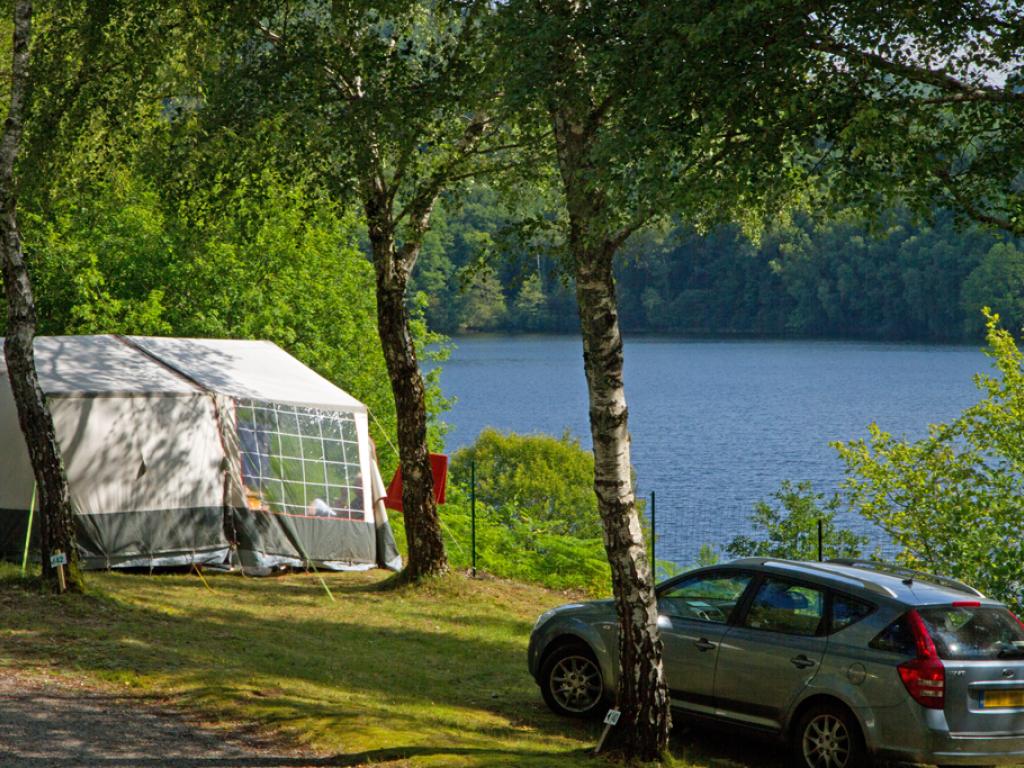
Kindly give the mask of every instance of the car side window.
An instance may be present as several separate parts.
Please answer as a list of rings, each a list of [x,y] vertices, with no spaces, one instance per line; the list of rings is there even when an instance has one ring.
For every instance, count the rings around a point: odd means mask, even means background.
[[[905,615],[891,623],[884,629],[869,643],[870,647],[879,650],[906,655],[913,655],[917,650],[914,636]]]
[[[661,594],[659,601],[659,611],[671,617],[723,624],[727,622],[730,615],[746,589],[752,578],[750,574],[742,573],[716,573],[692,577],[673,586]]]
[[[744,619],[743,625],[750,628],[796,635],[812,636],[819,633],[824,613],[824,591],[814,588],[769,577],[764,579],[753,599]]]
[[[874,606],[862,601],[837,593],[833,593],[832,600],[830,623],[830,632],[834,633],[853,625],[873,612]]]

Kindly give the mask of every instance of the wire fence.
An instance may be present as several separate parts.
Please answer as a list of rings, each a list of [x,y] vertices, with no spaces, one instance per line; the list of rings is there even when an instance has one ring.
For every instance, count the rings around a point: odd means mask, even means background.
[[[658,494],[656,498],[655,532],[657,537],[655,550],[661,576],[696,565],[701,559],[702,551],[716,553],[720,559],[730,559],[725,549],[739,535],[757,538],[760,532],[753,529],[750,518],[752,510],[747,504],[728,504],[711,506],[682,499],[671,499]],[[878,553],[882,558],[892,558],[897,549],[881,529],[853,513],[839,513],[835,520],[836,527],[850,530],[867,538],[864,554]],[[649,527],[650,496],[645,513]]]
[[[714,504],[656,492],[639,496],[638,501],[643,516],[648,547],[652,545],[652,523],[657,578],[661,579],[698,565],[733,559],[736,555],[729,551],[729,546],[738,536],[755,541],[765,538],[769,532],[754,527],[751,503],[720,497]],[[879,527],[850,511],[839,511],[833,520],[833,529],[851,531],[864,540],[860,555],[892,559],[898,549]],[[477,544],[481,534],[491,542],[491,560],[495,553],[492,527],[510,525],[507,521],[499,523],[489,516],[484,519],[471,512],[471,518],[459,526],[459,530],[447,529],[445,534],[459,548],[461,557],[475,573],[477,565]],[[524,548],[510,559],[527,559],[527,550],[536,554],[546,553],[548,561],[533,564],[542,571],[556,569],[558,543],[547,538],[543,542],[532,540],[542,535],[526,526],[514,526],[504,533],[504,539],[514,539]],[[480,478],[475,463],[471,463],[468,489],[471,509],[476,509],[475,481]],[[829,530],[819,524],[819,531],[823,530],[822,547],[827,553]],[[597,538],[593,543],[603,558],[603,547]],[[559,553],[573,563],[573,552],[567,551]],[[819,547],[812,547],[813,552],[803,556],[813,558]],[[494,563],[483,562],[479,565],[486,569]]]

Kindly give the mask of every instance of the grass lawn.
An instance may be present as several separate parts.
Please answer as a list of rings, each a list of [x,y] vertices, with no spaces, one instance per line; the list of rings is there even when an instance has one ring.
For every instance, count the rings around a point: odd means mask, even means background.
[[[381,589],[388,576],[381,571],[324,575],[336,601],[332,603],[315,575],[295,574],[269,579],[243,578],[237,575],[206,575],[209,588],[195,575],[88,574],[88,597],[53,597],[23,586],[12,567],[0,565],[0,666],[67,674],[124,690],[166,697],[212,720],[252,724],[340,759],[338,764],[404,766],[594,766],[590,753],[600,725],[569,721],[550,715],[525,667],[525,651],[532,622],[541,611],[568,598],[534,586],[454,575],[418,588]],[[693,737],[680,728],[672,743],[676,766],[778,763],[773,751],[757,745],[731,745],[721,737]]]

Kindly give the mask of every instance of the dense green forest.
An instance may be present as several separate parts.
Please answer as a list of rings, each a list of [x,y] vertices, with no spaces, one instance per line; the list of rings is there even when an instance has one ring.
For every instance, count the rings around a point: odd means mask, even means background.
[[[142,138],[116,158],[101,162],[85,151],[48,180],[54,190],[48,198],[26,193],[22,205],[22,230],[37,302],[39,335],[112,333],[266,339],[276,343],[371,406],[376,421],[370,426],[381,448],[380,459],[386,472],[392,472],[398,461],[389,444],[396,418],[376,330],[372,267],[360,246],[361,219],[350,209],[336,204],[321,189],[297,179],[286,179],[269,168],[229,169],[200,189],[192,185],[185,164],[167,171],[151,159],[176,128],[159,118],[136,125]],[[427,394],[435,411],[442,401],[433,377]],[[432,338],[419,320],[414,330],[423,342]],[[0,312],[0,332],[6,321]]]
[[[958,225],[951,213],[937,210],[931,221],[917,221],[908,213],[897,209],[871,224],[850,212],[825,219],[800,213],[768,230],[755,244],[736,225],[724,226],[704,237],[679,223],[636,233],[616,266],[622,327],[633,332],[799,336],[952,342],[982,339],[984,328],[981,306],[992,306],[1012,329],[1024,327],[1024,244],[1005,235]],[[426,313],[431,327],[443,332],[577,332],[578,322],[572,285],[562,274],[556,249],[526,237],[490,189],[476,188],[438,222],[414,282],[427,298]]]

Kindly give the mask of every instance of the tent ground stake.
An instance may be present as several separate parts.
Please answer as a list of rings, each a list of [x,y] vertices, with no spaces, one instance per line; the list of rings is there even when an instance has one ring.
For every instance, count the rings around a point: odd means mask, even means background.
[[[27,570],[27,563],[29,551],[30,539],[34,515],[34,511],[36,502],[37,486],[38,485],[34,484],[31,500],[27,527],[24,545],[21,567],[21,577],[25,579]]]
[[[336,601],[324,578],[318,572],[317,574],[319,579],[328,596],[332,602],[336,602]]]
[[[332,602],[337,602],[323,577],[316,568],[311,560],[307,559],[306,562],[309,567],[311,567],[318,578],[325,591]]]
[[[193,562],[192,567],[195,572],[199,577],[205,586],[209,591],[213,592],[212,588],[201,571],[201,570],[195,562]]]

